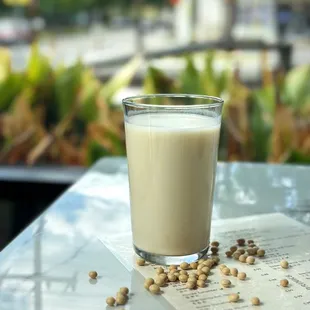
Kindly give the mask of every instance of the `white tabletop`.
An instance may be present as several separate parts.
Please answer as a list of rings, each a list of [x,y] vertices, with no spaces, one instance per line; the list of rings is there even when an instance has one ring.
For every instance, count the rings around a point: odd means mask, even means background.
[[[67,310],[106,309],[105,300],[107,296],[114,295],[120,286],[128,286],[132,294],[127,305],[118,309],[152,310],[175,309],[161,296],[153,296],[143,289],[143,278],[128,261],[130,245],[130,218],[128,185],[126,160],[122,158],[102,159],[72,187],[52,205],[47,210],[0,253],[0,310],[7,310]],[[218,165],[213,218],[218,219],[230,218],[263,213],[281,212],[303,223],[310,224],[310,193],[308,184],[310,172],[310,167],[255,164],[227,164],[222,163]],[[88,274],[89,270],[95,270],[100,274],[96,282],[89,281]],[[127,246],[121,247],[125,241]]]

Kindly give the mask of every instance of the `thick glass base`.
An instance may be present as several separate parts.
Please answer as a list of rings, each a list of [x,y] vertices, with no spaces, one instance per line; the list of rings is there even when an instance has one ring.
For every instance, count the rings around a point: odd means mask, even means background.
[[[197,253],[192,254],[183,256],[172,256],[160,255],[152,253],[150,253],[140,249],[134,245],[133,244],[136,254],[143,258],[147,261],[153,263],[161,265],[178,265],[182,263],[183,262],[191,263],[196,261],[203,257],[207,254],[209,247],[208,247]]]

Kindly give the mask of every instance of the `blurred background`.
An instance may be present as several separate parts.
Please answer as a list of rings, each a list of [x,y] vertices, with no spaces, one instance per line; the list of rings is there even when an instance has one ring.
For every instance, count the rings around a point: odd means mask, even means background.
[[[302,0],[77,0],[0,0],[0,217],[0,249],[83,173],[88,166],[103,156],[125,156],[123,118],[120,103],[122,97],[144,93],[196,93],[223,97],[225,101],[219,158],[223,161],[247,161],[307,165],[310,161],[310,1]]]

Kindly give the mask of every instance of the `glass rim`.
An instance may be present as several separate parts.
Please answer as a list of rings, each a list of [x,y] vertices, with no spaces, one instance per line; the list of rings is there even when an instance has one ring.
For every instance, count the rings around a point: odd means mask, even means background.
[[[194,108],[213,108],[220,107],[224,104],[224,100],[218,97],[205,95],[191,94],[163,93],[158,94],[139,95],[127,97],[122,100],[122,105],[138,108],[136,107],[141,107],[145,108],[149,107],[153,108],[172,109],[181,109],[190,110]],[[165,105],[155,104],[139,103],[134,101],[140,99],[165,98],[180,98],[199,99],[203,99],[213,101],[208,104],[186,105]]]

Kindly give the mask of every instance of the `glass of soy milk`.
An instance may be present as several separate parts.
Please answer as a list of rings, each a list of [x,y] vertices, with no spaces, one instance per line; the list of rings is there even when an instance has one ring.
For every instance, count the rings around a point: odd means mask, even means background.
[[[208,252],[213,200],[214,184],[216,169],[223,100],[219,98],[200,95],[174,94],[158,94],[142,96],[131,97],[123,100],[129,177],[131,216],[134,249],[136,253],[148,261],[161,264],[178,264],[184,261],[191,262],[197,260]]]

